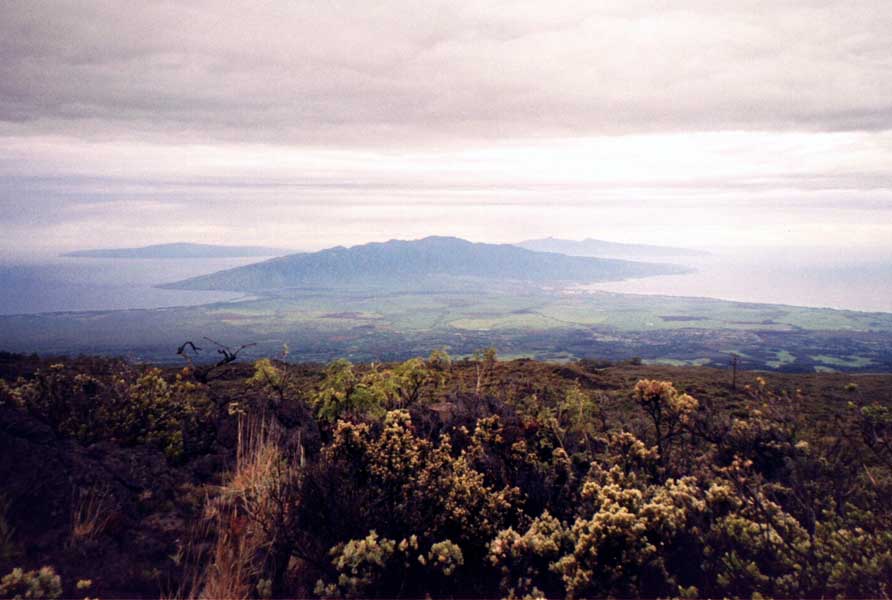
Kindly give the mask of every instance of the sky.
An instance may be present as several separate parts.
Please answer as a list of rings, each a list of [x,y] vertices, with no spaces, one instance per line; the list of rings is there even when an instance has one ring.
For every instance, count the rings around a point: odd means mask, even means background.
[[[892,249],[892,5],[881,0],[685,1],[285,1],[219,2],[3,0],[0,12],[0,256],[42,255],[80,248],[132,246],[176,241],[272,245],[302,250],[435,234],[496,243],[551,236],[706,247],[851,247]]]

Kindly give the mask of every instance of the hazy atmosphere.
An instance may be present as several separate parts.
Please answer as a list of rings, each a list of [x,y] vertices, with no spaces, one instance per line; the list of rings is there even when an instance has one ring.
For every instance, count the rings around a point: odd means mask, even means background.
[[[438,234],[502,243],[547,236],[695,246],[791,246],[878,249],[892,247],[892,38],[887,34],[892,11],[886,2],[623,2],[257,2],[247,6],[211,2],[3,2],[0,6],[0,255],[17,260],[70,250],[180,241],[272,245],[301,250]]]
[[[633,598],[892,598],[892,0],[0,0],[0,600],[25,598],[514,600]]]

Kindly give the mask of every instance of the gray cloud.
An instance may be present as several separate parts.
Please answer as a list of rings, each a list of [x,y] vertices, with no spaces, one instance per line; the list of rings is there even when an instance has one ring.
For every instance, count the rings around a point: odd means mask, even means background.
[[[880,1],[644,0],[490,1],[280,1],[228,2],[5,0],[0,9],[0,256],[102,245],[127,245],[185,240],[310,248],[440,233],[484,241],[506,241],[550,235],[689,245],[777,243],[888,246],[892,236],[892,38],[887,33],[892,4]]]
[[[874,1],[732,2],[383,2],[80,2],[11,0],[0,4],[0,132],[8,135],[63,134],[90,138],[191,139],[310,144],[382,145],[390,143],[447,144],[477,139],[721,130],[888,130],[892,125],[892,38],[888,34],[892,4]]]

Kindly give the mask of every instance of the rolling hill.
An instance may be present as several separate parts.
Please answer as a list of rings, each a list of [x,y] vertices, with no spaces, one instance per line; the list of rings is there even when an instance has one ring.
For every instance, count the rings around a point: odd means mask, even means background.
[[[568,256],[552,253],[537,252],[510,245],[474,243],[451,237],[429,237],[412,241],[394,240],[351,247],[336,247],[313,253],[291,255],[177,282],[163,286],[170,289],[253,291],[312,286],[332,287],[366,285],[414,284],[432,278],[478,278],[488,280],[539,282],[595,282],[685,272],[689,269],[673,265]]]
[[[73,251],[62,255],[67,257],[88,258],[154,259],[171,258],[222,258],[279,256],[293,252],[287,249],[253,246],[236,246],[184,243],[170,243],[131,248],[98,249]]]
[[[580,256],[631,259],[664,259],[670,257],[685,257],[704,256],[708,254],[704,251],[686,248],[611,242],[589,238],[582,240],[568,240],[550,237],[538,239],[528,240],[517,243],[516,246],[535,251],[558,253],[573,256]]]

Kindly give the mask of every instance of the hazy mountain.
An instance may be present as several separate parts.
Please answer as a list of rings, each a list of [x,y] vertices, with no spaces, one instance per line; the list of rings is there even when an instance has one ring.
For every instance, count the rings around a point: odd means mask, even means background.
[[[573,256],[602,257],[632,259],[660,259],[670,257],[681,257],[702,256],[709,253],[698,250],[683,248],[652,245],[619,243],[588,238],[580,241],[549,237],[547,238],[528,240],[517,243],[516,246],[540,252],[553,252]]]
[[[513,280],[543,282],[571,281],[578,282],[592,282],[684,272],[689,269],[673,265],[566,256],[560,254],[536,252],[511,245],[473,243],[452,237],[429,237],[412,241],[393,240],[383,243],[372,243],[348,248],[336,247],[313,253],[291,255],[189,279],[165,286],[173,289],[246,291],[307,286],[340,286],[362,284],[386,285],[392,283],[412,284],[431,277],[471,277],[492,280]]]
[[[62,255],[69,257],[98,258],[150,259],[169,258],[209,258],[258,257],[279,256],[293,252],[279,248],[275,248],[252,246],[236,246],[182,243],[170,243],[133,248],[83,250],[71,252]]]

